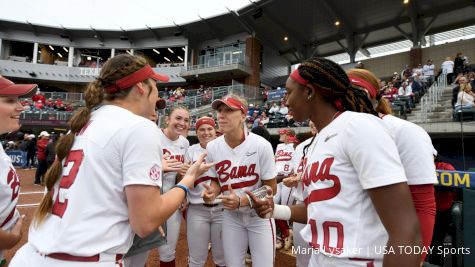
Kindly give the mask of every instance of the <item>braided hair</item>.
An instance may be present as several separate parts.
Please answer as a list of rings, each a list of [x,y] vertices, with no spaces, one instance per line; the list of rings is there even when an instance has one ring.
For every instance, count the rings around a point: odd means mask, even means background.
[[[137,71],[147,65],[148,63],[144,58],[127,54],[121,54],[110,59],[105,63],[101,70],[99,77],[90,83],[87,87],[85,91],[86,106],[76,111],[69,122],[70,132],[59,139],[56,145],[56,150],[57,158],[45,175],[45,184],[48,192],[43,198],[35,214],[34,221],[36,226],[42,223],[51,211],[53,202],[52,197],[52,190],[54,185],[62,175],[63,169],[62,162],[69,154],[74,143],[75,137],[81,130],[89,122],[93,109],[100,105],[104,99],[108,101],[125,98],[130,92],[133,86],[129,88],[112,93],[107,93],[104,88],[115,83],[116,81]],[[150,79],[143,82],[150,85]]]
[[[372,114],[377,116],[377,113],[374,109],[371,102],[365,94],[359,89],[352,86],[348,77],[343,69],[339,65],[328,59],[316,57],[313,57],[302,62],[298,69],[300,76],[309,82],[309,84],[313,85],[319,94],[321,94],[326,101],[333,103],[338,110],[347,110],[357,112]],[[342,107],[340,108],[338,103],[341,103]]]

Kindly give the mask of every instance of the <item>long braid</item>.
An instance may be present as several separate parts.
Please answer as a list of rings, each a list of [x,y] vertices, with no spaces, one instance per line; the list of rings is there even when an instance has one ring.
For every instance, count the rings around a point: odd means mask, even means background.
[[[104,87],[114,83],[121,78],[126,76],[138,70],[146,65],[147,61],[140,57],[123,54],[115,57],[107,61],[103,67],[98,78],[89,84],[85,91],[86,107],[81,108],[75,112],[69,123],[70,128],[70,132],[58,140],[56,147],[56,159],[45,175],[45,183],[48,193],[44,196],[40,205],[35,214],[34,221],[34,225],[37,226],[42,223],[50,212],[53,204],[53,194],[52,189],[56,182],[62,177],[63,167],[63,160],[67,158],[74,143],[75,137],[88,122],[91,116],[92,110],[103,102],[103,100],[112,100],[126,97],[132,88],[124,89],[110,95],[104,91]]]
[[[337,64],[327,59],[323,58],[314,57],[305,61],[299,66],[298,70],[301,76],[311,84],[315,86],[316,88],[326,101],[333,103],[337,100],[341,101],[345,110],[367,113],[377,115],[377,114],[368,98],[357,89],[350,86],[350,81],[344,70]]]

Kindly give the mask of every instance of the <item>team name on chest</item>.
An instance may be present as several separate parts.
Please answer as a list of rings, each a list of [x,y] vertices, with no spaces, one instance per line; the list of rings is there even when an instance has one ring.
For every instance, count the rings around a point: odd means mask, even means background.
[[[169,150],[165,149],[163,149],[163,155],[165,158],[166,159],[175,159],[183,163],[184,163],[184,155],[182,154],[172,154]]]
[[[315,184],[319,183],[318,189],[311,189],[308,197],[305,199],[305,203],[309,204],[309,203],[322,201],[330,199],[334,197],[339,193],[341,189],[341,185],[339,177],[335,175],[330,173],[332,165],[334,161],[333,157],[324,159],[321,163],[318,161],[311,163],[311,165],[305,168],[302,181],[303,186],[309,187],[311,183]]]
[[[287,160],[291,160],[292,158],[292,154],[294,153],[282,150],[278,150],[275,157],[276,157],[276,160],[280,161]]]
[[[260,176],[256,173],[255,168],[256,170],[256,164],[245,165],[241,166],[232,166],[231,168],[231,161],[227,160],[225,160],[216,164],[215,167],[219,179],[221,183],[223,183],[230,179],[237,179],[245,177],[250,177],[257,178]]]

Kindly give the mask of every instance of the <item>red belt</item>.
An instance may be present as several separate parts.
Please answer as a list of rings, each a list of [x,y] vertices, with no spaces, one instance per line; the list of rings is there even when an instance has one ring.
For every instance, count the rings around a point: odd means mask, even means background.
[[[48,254],[45,256],[55,259],[65,261],[86,262],[98,262],[102,259],[100,259],[100,254],[97,254],[93,256],[76,256],[64,253],[50,253],[52,254]],[[122,266],[122,262],[123,254],[116,254],[115,259],[115,261],[119,263],[121,267]]]

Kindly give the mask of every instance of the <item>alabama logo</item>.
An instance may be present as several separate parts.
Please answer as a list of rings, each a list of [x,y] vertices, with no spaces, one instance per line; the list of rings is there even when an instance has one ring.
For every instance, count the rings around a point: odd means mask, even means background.
[[[152,180],[156,181],[160,179],[161,175],[161,171],[160,167],[156,164],[153,166],[152,167],[149,172],[149,176]]]

